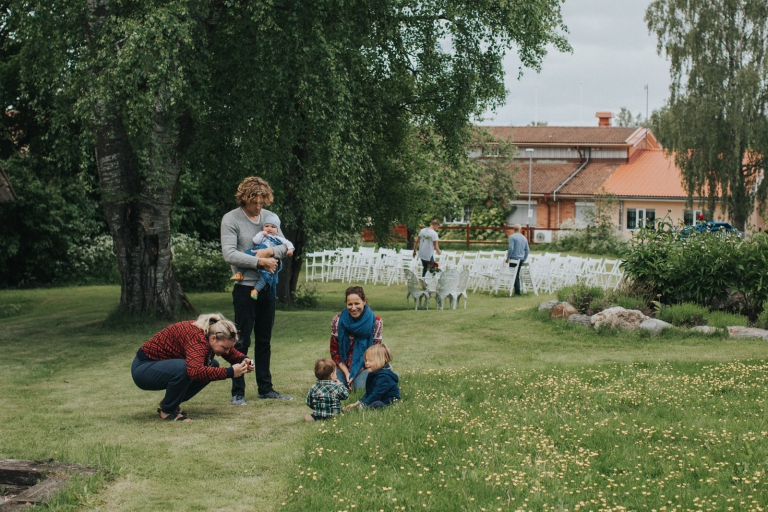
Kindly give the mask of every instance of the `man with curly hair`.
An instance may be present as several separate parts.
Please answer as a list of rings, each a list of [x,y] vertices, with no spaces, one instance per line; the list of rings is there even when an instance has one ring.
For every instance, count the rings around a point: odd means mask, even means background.
[[[272,212],[263,208],[273,203],[273,191],[264,179],[257,177],[247,177],[238,187],[235,198],[239,207],[224,215],[221,224],[221,240],[223,259],[232,266],[233,274],[238,268],[245,269],[244,279],[235,284],[232,294],[235,316],[235,323],[240,334],[237,350],[247,355],[253,331],[254,337],[254,363],[259,399],[272,399],[293,400],[289,396],[274,391],[270,369],[271,349],[271,337],[275,314],[275,297],[268,293],[259,294],[254,301],[250,293],[259,278],[258,268],[275,273],[279,259],[286,255],[287,246],[283,245],[258,250],[254,256],[245,253],[253,244],[253,237],[264,229],[265,220]],[[245,377],[233,378],[231,404],[236,405],[245,405]],[[278,228],[278,234],[282,238],[283,234]]]

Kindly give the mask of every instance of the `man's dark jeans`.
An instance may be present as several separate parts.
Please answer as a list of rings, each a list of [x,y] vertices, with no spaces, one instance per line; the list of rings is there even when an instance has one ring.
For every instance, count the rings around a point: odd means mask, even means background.
[[[178,414],[180,404],[187,401],[193,397],[209,384],[209,382],[195,381],[188,377],[186,359],[172,359],[156,361],[146,360],[142,361],[137,356],[133,362],[131,369],[132,378],[139,389],[155,391],[164,389],[166,393],[161,403],[161,410],[167,414]],[[218,367],[218,362],[213,360],[211,366]]]
[[[259,394],[265,394],[273,391],[272,381],[270,369],[271,351],[271,337],[275,315],[276,300],[267,289],[258,294],[257,300],[253,300],[250,296],[251,286],[235,285],[232,293],[235,316],[235,324],[239,333],[239,341],[234,347],[247,356],[251,343],[251,333],[254,333],[254,347],[253,360],[255,367],[255,375]],[[245,377],[232,378],[232,396],[245,396]]]
[[[433,264],[434,264],[434,256],[432,256],[430,260],[426,260],[422,259],[421,260],[423,266],[422,277],[426,275],[428,267]]]
[[[520,296],[521,296],[520,273],[520,269],[518,269],[515,279],[514,284],[514,291],[515,295]],[[509,264],[509,268],[514,268],[518,266],[518,265],[519,264],[510,262]]]

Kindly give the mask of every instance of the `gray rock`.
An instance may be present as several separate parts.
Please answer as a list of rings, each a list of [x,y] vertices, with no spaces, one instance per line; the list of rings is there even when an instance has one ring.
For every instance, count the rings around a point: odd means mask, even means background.
[[[591,322],[595,329],[599,329],[601,325],[607,325],[612,329],[618,327],[629,330],[636,329],[642,322],[648,318],[641,312],[637,310],[626,310],[620,307],[615,307],[603,311],[592,316]]]
[[[565,302],[561,302],[556,305],[550,310],[550,319],[566,319],[571,316],[579,313],[577,309],[569,303]]]
[[[663,329],[674,327],[671,324],[659,319],[649,318],[641,322],[638,327],[641,329],[647,330],[652,332],[656,334],[660,333]]]
[[[538,311],[550,310],[556,305],[560,302],[556,300],[552,300],[550,301],[544,302],[539,306]]]
[[[759,339],[768,340],[768,331],[763,329],[743,327],[739,326],[727,326],[728,333],[730,338],[745,339]]]
[[[567,322],[580,324],[586,326],[591,326],[591,316],[587,315],[577,314],[573,314],[567,318]]]
[[[602,322],[608,317],[619,311],[627,311],[623,307],[618,306],[606,309],[596,314],[591,317],[591,322],[593,325],[599,322],[603,323]]]
[[[690,328],[691,331],[704,333],[706,334],[710,334],[718,332],[720,330],[716,327],[710,326],[697,326]]]

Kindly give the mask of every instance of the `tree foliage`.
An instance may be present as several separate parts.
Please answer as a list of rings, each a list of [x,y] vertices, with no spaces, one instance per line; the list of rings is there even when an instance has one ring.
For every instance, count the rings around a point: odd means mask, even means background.
[[[0,204],[0,280],[0,286],[35,286],[66,283],[73,278],[70,252],[87,238],[104,231],[103,219],[98,208],[93,161],[81,142],[79,125],[73,122],[59,123],[51,114],[52,106],[33,90],[24,94],[21,87],[22,43],[15,37],[9,1],[0,1],[0,160],[18,196],[17,202]]]
[[[620,111],[616,118],[616,125],[620,127],[638,127],[643,126],[643,119],[642,115],[639,111],[637,115],[633,115],[631,111],[625,107],[621,107]]]
[[[123,279],[122,308],[131,312],[170,315],[185,301],[170,266],[170,225],[213,229],[212,217],[234,207],[234,187],[246,175],[266,177],[275,191],[274,210],[281,215],[285,234],[297,247],[294,259],[285,266],[280,293],[285,301],[295,288],[306,238],[321,232],[358,229],[371,218],[380,234],[412,212],[424,167],[459,172],[467,165],[464,151],[470,120],[504,101],[502,58],[507,51],[516,50],[524,67],[538,69],[549,45],[567,51],[558,0],[539,0],[515,3],[493,0],[469,3],[456,0],[345,0],[200,3],[182,0],[109,0],[79,1],[15,0],[19,37],[24,43],[23,75],[27,88],[42,91],[59,107],[59,119],[74,119],[86,126],[95,150],[103,200]],[[180,194],[185,210],[170,214],[181,181],[186,188]]]
[[[662,111],[659,135],[664,146],[676,153],[676,163],[681,168],[689,196],[708,197],[709,210],[714,211],[716,201],[722,196],[721,208],[728,214],[738,228],[742,230],[756,203],[764,210],[768,183],[760,179],[768,153],[768,124],[766,108],[768,104],[768,63],[766,59],[768,28],[768,4],[763,0],[656,0],[647,8],[646,19],[649,29],[658,36],[658,51],[665,52],[670,61],[672,80],[670,100]]]

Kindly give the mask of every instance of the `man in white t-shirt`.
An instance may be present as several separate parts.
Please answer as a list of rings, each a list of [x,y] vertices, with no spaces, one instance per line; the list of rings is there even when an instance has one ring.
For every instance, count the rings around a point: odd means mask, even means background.
[[[426,227],[422,229],[414,240],[414,247],[413,256],[417,256],[417,246],[418,248],[418,255],[422,262],[423,268],[422,277],[426,276],[427,268],[434,263],[434,256],[435,252],[440,255],[441,251],[438,245],[439,236],[436,230],[441,226],[439,220],[435,219],[431,221],[430,227]]]

